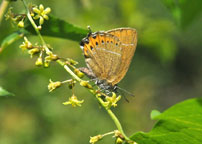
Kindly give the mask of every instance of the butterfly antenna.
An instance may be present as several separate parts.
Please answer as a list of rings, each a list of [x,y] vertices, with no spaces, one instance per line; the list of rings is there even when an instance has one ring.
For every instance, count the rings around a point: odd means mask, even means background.
[[[124,97],[124,100],[129,103],[129,101],[125,95],[126,94],[122,92],[124,91],[118,91],[117,94],[119,94]]]
[[[89,26],[87,26],[87,28],[89,31],[89,35],[93,34],[92,33],[91,27]]]
[[[128,91],[124,89],[117,86],[116,85],[117,88],[126,93],[129,95],[134,97],[135,95],[132,93],[131,93]]]

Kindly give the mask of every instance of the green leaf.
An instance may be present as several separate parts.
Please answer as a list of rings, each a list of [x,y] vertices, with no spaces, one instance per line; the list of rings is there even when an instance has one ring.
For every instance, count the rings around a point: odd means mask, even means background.
[[[5,38],[4,39],[1,44],[0,51],[0,53],[9,45],[11,44],[22,37],[23,37],[26,32],[26,31],[21,30],[16,32],[15,32],[9,35]]]
[[[188,100],[185,101],[180,103],[173,106],[161,114],[157,116],[154,118],[159,120],[158,121],[155,125],[154,127],[149,133],[139,132],[131,136],[131,139],[135,141],[139,144],[201,144],[202,142],[202,98],[197,98]]]
[[[49,20],[44,22],[44,24],[42,26],[42,30],[40,31],[42,35],[46,36],[50,36],[55,37],[67,39],[75,41],[79,41],[80,42],[82,38],[84,38],[89,32],[89,30],[80,28],[73,25],[65,21],[60,19],[53,16],[49,16]],[[33,34],[37,34],[30,23],[28,23],[25,29],[29,32]],[[35,20],[36,24],[38,21],[39,20]]]
[[[177,23],[177,24],[183,28],[185,28],[191,24],[193,20],[201,14],[202,10],[202,0],[194,0],[190,2],[190,0],[165,0],[161,1],[163,2],[168,9],[169,9]]]
[[[1,87],[0,88],[0,96],[14,96],[14,94],[9,92]]]
[[[150,116],[152,120],[155,120],[161,113],[157,110],[152,110],[151,115]]]

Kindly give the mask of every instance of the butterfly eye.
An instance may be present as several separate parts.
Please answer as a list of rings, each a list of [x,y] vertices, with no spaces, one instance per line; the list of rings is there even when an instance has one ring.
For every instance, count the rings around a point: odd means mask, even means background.
[[[110,42],[113,43],[113,41]]]
[[[116,43],[116,46],[118,46],[118,43]]]
[[[98,42],[96,42],[96,46],[98,46]]]
[[[93,48],[94,47],[90,46],[90,49],[93,50]]]
[[[80,46],[84,47],[82,46],[84,46],[84,42],[82,40],[80,43]]]
[[[102,44],[104,44],[104,41],[102,39]]]
[[[109,43],[109,41],[106,42]]]

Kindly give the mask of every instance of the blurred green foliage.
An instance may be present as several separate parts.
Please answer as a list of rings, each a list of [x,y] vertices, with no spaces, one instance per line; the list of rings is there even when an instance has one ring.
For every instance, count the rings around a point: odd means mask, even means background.
[[[180,101],[193,96],[201,96],[202,92],[201,88],[202,84],[202,60],[201,53],[202,25],[201,0],[194,0],[191,4],[186,0],[160,0],[162,1],[151,0],[77,0],[43,1],[37,0],[28,1],[37,4],[43,3],[45,7],[49,6],[52,10],[51,14],[72,24],[85,29],[89,24],[93,31],[106,30],[119,27],[132,27],[137,29],[138,33],[138,44],[136,52],[128,73],[121,82],[119,86],[135,94],[134,98],[128,97],[129,103],[122,100],[114,110],[123,125],[125,131],[129,135],[137,131],[148,131],[153,125],[153,121],[151,121],[149,115],[152,109],[157,109],[161,111]],[[64,86],[52,93],[48,93],[47,87],[49,79],[56,80],[65,80],[71,77],[58,64],[52,64],[49,69],[39,68],[34,66],[35,59],[30,59],[28,55],[24,53],[18,48],[23,40],[19,40],[5,49],[0,55],[0,86],[14,93],[16,97],[1,97],[0,102],[0,144],[20,144],[24,143],[35,144],[62,144],[66,143],[71,144],[88,143],[89,137],[107,132],[115,129],[115,126],[103,109],[99,109],[99,106],[95,99],[83,88],[77,85],[75,91],[76,96],[86,100],[81,108],[74,108],[62,105],[62,102],[66,101],[71,94],[71,90]],[[63,57],[68,57],[77,60],[80,66],[86,66],[78,43],[65,39],[45,37],[45,40],[54,48],[54,52]],[[11,26],[9,21],[3,21],[0,27],[0,41],[2,42],[5,37],[17,30],[16,28]],[[25,13],[24,8],[20,0],[11,4],[13,6],[16,13]],[[100,143],[112,143],[111,136],[101,141]],[[29,41],[38,42],[37,36],[30,36]]]

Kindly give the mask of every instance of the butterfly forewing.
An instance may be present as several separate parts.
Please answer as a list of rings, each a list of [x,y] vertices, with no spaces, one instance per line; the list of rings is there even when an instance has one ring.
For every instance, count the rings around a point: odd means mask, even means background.
[[[84,45],[84,55],[87,54],[86,59],[85,58],[88,67],[95,75],[98,79],[102,80],[106,80],[108,76],[109,72],[114,71],[116,70],[114,68],[120,65],[121,59],[121,49],[117,47],[119,47],[121,45],[119,40],[117,37],[107,33],[103,32],[97,32],[99,33],[94,33],[88,37],[89,41],[89,43]]]

